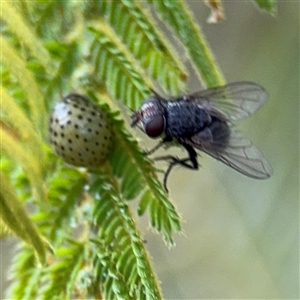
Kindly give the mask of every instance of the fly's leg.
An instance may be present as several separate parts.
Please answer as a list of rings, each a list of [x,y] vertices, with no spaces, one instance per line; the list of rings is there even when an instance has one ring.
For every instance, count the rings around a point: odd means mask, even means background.
[[[190,162],[192,163],[192,169],[197,170],[198,170],[199,166],[197,159],[197,154],[193,147],[187,144],[183,143],[182,144],[187,151],[189,155]]]
[[[182,144],[184,147],[188,152],[189,156],[188,158],[180,159],[177,157],[170,155],[158,157],[154,158],[154,160],[165,160],[170,161],[169,166],[165,174],[163,184],[164,182],[164,187],[167,192],[168,192],[167,185],[167,180],[169,176],[171,171],[175,165],[180,165],[189,169],[196,170],[199,168],[198,162],[197,159],[197,154],[193,147],[189,145],[185,144]]]
[[[176,157],[168,156],[170,157],[159,157],[154,160],[170,159],[172,160],[169,164],[169,166],[166,172],[165,173],[163,183],[165,189],[168,193],[167,182],[168,178],[170,174],[170,173],[174,166],[178,164],[190,169],[196,169],[191,165],[187,163],[190,162],[190,158],[182,159],[180,159]]]
[[[145,152],[146,155],[150,155],[157,151],[164,143],[163,139],[162,141],[159,142],[156,146],[149,150]]]
[[[146,155],[150,155],[157,151],[158,149],[166,143],[172,141],[172,140],[173,139],[168,136],[167,136],[162,140],[154,147],[152,149],[145,152]]]

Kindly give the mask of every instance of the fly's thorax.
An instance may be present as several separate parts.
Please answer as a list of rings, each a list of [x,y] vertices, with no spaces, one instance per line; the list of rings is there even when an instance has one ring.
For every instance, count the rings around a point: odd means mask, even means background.
[[[203,130],[211,122],[211,118],[209,114],[205,110],[195,103],[185,99],[179,99],[177,100],[169,101],[166,106],[166,134],[174,138],[179,139],[193,136],[195,134]]]
[[[161,100],[156,97],[151,97],[144,102],[139,112],[138,111],[139,117],[137,118],[139,118],[143,126],[143,128],[145,132],[149,137],[154,138],[161,136],[164,133],[166,124],[165,115],[165,108]]]

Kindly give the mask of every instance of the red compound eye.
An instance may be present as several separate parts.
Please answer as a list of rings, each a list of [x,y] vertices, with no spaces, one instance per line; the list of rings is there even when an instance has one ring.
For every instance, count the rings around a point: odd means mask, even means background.
[[[152,138],[154,138],[160,136],[163,132],[165,128],[165,120],[163,116],[162,115],[158,115],[158,116],[153,117],[150,121],[145,124],[145,131],[148,136]]]

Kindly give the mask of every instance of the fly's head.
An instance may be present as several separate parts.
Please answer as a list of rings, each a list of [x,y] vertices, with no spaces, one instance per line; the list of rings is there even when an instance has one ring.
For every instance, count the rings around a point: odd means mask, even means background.
[[[151,138],[156,138],[163,134],[165,130],[166,122],[164,114],[165,109],[161,99],[155,96],[146,100],[142,105],[140,109],[131,116],[132,120],[131,126],[133,127],[136,126],[139,121],[141,122],[144,132]]]

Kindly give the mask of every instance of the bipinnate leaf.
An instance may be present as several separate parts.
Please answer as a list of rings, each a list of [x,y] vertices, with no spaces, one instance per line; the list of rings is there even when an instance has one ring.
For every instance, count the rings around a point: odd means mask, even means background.
[[[38,256],[41,263],[45,263],[46,253],[48,247],[45,238],[41,235],[36,226],[30,219],[28,214],[21,203],[19,201],[12,187],[7,179],[4,174],[0,173],[1,190],[0,191],[0,216],[3,221],[13,233],[33,247]]]
[[[105,260],[101,263],[95,262],[101,271],[98,276],[101,285],[105,292],[107,284],[112,286],[109,290],[118,292],[113,297],[123,297],[126,295],[120,295],[120,291],[125,291],[134,298],[139,299],[160,299],[162,298],[157,279],[154,274],[143,242],[131,214],[127,204],[119,197],[119,186],[117,181],[112,181],[109,172],[106,168],[106,172],[97,174],[94,179],[91,185],[90,192],[95,198],[96,203],[94,211],[94,223],[98,228],[98,237],[100,246],[102,250],[102,256],[106,256],[107,252],[102,249],[109,249],[110,260],[107,264],[103,265]],[[122,281],[117,280],[121,275]],[[101,184],[104,180],[107,184]],[[120,284],[122,288],[118,289]]]
[[[205,38],[199,27],[195,21],[191,12],[183,0],[174,1],[172,0],[161,1],[151,0],[146,1],[152,4],[156,9],[161,19],[169,25],[174,34],[187,50],[190,57],[193,62],[193,67],[205,84],[210,87],[221,85],[225,82],[222,75],[217,65],[213,54],[209,48]]]

